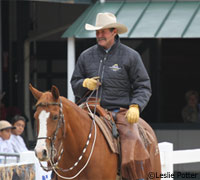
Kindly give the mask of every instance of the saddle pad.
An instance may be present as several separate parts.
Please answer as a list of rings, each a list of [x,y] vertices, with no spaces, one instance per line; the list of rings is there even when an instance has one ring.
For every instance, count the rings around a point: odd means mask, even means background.
[[[113,136],[110,129],[107,126],[104,122],[99,116],[95,115],[95,121],[101,130],[110,148],[113,153],[115,153],[119,154],[119,144],[117,139],[113,137]],[[89,114],[93,119],[94,115],[93,113],[89,113]]]

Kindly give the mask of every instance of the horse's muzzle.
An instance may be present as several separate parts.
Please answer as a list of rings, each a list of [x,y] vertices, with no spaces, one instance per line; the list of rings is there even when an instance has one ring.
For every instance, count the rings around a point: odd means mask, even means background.
[[[35,154],[37,158],[41,161],[48,161],[49,160],[48,151],[47,149],[41,149],[39,150],[35,149]]]

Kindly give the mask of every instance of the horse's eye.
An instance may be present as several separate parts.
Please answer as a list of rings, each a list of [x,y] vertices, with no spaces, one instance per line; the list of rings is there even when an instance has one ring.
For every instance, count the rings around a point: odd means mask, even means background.
[[[51,118],[54,120],[58,120],[58,115],[55,115]]]

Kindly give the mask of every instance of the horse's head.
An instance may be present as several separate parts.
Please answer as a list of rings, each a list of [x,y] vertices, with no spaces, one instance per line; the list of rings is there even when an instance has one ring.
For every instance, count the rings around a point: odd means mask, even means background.
[[[62,110],[62,105],[58,88],[56,86],[52,86],[51,91],[49,92],[44,92],[44,93],[40,91],[35,88],[30,84],[29,87],[30,90],[37,101],[36,106],[36,111],[34,115],[35,118],[37,122],[37,136],[38,134],[35,150],[36,155],[40,161],[46,161],[50,159],[50,158],[54,158],[54,153],[55,149],[54,145],[58,147],[58,142],[61,138],[63,135],[63,126],[64,122]]]

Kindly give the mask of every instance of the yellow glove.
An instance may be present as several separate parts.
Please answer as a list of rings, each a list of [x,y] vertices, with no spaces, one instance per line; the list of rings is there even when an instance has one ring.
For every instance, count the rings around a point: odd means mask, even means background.
[[[127,112],[125,116],[130,124],[137,123],[139,119],[139,106],[136,104],[131,105],[129,106],[129,110]]]
[[[97,89],[97,88],[101,83],[98,81],[99,77],[94,77],[92,78],[87,78],[84,80],[82,85],[90,90],[94,90]]]

